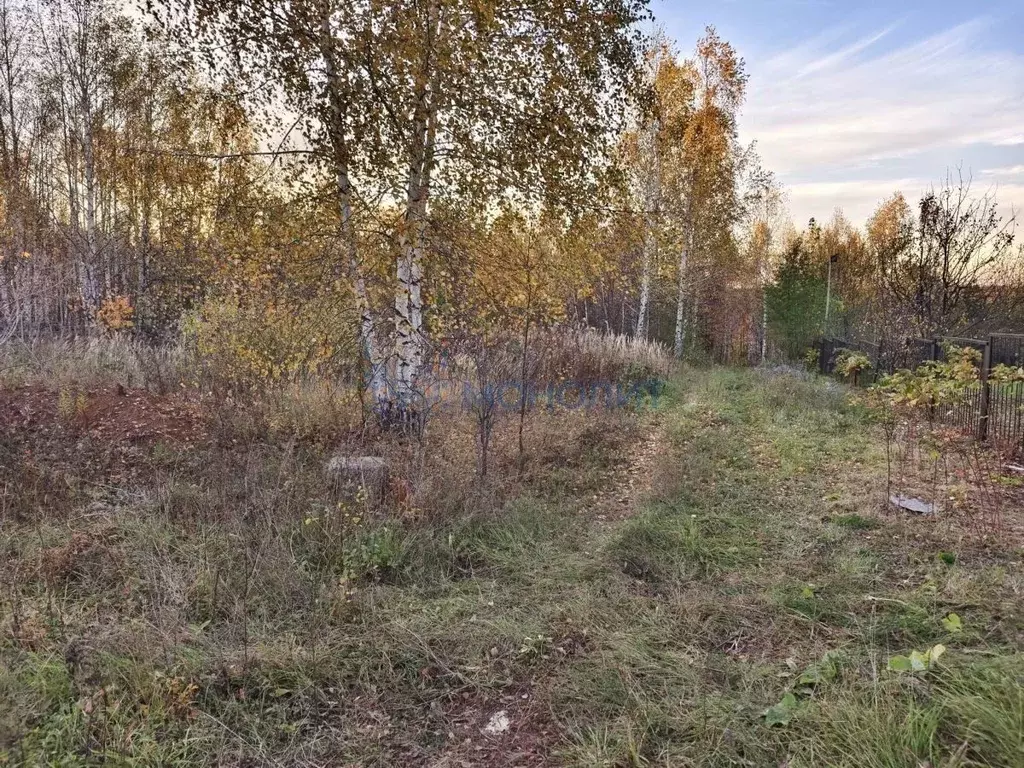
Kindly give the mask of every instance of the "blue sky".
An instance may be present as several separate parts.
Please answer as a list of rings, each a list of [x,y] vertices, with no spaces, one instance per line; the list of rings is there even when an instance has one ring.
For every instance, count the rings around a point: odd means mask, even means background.
[[[739,128],[743,141],[755,140],[766,166],[775,171],[787,190],[788,206],[794,222],[802,225],[811,215],[826,221],[839,206],[855,224],[863,224],[880,200],[900,190],[911,200],[959,166],[972,176],[976,191],[994,190],[1006,216],[1012,207],[1024,214],[1024,0],[982,0],[973,4],[940,0],[652,0],[657,20],[686,56],[709,23],[745,57],[751,81]]]

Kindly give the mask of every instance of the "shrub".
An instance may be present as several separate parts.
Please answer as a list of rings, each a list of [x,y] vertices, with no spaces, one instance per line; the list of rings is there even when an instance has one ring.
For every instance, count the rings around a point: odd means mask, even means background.
[[[895,405],[931,407],[958,402],[979,379],[980,352],[972,347],[959,347],[947,345],[945,349],[945,361],[927,361],[914,370],[901,370],[884,378],[879,385],[878,390],[889,397]]]
[[[850,379],[856,384],[860,373],[873,367],[868,355],[858,351],[847,349],[840,349],[836,357],[835,364],[835,371],[845,378]]]
[[[327,298],[303,303],[297,307],[279,306],[271,302],[244,303],[236,298],[211,299],[185,321],[185,339],[195,351],[210,382],[234,389],[247,389],[266,381],[293,380],[304,374],[336,374],[358,359],[356,343],[350,329],[352,324],[338,317],[338,311]]]
[[[105,300],[96,313],[96,319],[105,330],[112,333],[128,330],[134,327],[134,309],[128,296],[116,296]]]
[[[814,372],[818,370],[820,365],[820,350],[815,347],[809,347],[805,352],[802,359],[808,371]]]

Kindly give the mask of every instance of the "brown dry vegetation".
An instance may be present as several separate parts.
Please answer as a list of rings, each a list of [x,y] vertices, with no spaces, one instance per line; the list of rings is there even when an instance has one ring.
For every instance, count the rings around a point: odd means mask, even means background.
[[[115,384],[88,383],[92,398],[127,398],[159,424],[169,412],[189,421],[188,442],[152,428],[93,431],[113,415],[80,425],[60,415],[61,392],[23,375],[3,390],[4,413],[33,410],[39,429],[13,422],[0,434],[2,507],[0,590],[0,754],[10,764],[508,766],[574,765],[1013,766],[1023,757],[1021,551],[1014,540],[979,537],[950,517],[929,521],[884,512],[884,445],[866,413],[833,384],[753,371],[686,369],[655,412],[538,410],[528,418],[526,462],[520,472],[514,418],[496,424],[493,472],[477,478],[472,416],[453,413],[435,419],[420,442],[364,433],[350,411],[283,407],[287,394],[192,411],[177,395],[142,394],[143,380],[118,395]],[[324,460],[338,444],[389,457],[402,488],[377,509],[323,474]],[[936,667],[920,674],[890,672],[888,659],[939,643],[949,648]],[[786,724],[768,725],[762,713],[794,693]],[[499,711],[510,721],[505,733],[484,732]],[[304,411],[302,423],[279,415]]]

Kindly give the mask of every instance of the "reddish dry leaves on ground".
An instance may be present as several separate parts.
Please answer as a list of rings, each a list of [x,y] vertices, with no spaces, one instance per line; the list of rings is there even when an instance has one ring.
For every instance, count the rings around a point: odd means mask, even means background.
[[[113,445],[153,444],[159,442],[178,444],[194,444],[203,440],[205,432],[198,407],[178,396],[159,396],[140,389],[127,390],[120,385],[99,389],[70,388],[57,392],[34,384],[15,387],[0,387],[0,431],[12,433],[77,437],[89,437]]]

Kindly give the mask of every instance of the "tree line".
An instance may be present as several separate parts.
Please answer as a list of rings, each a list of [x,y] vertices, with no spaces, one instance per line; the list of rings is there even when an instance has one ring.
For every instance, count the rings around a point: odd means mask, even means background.
[[[943,335],[977,337],[996,332],[1024,332],[1024,250],[1015,239],[1016,215],[1001,209],[992,190],[977,190],[968,174],[960,171],[950,172],[912,206],[901,192],[881,202],[862,230],[855,227],[838,211],[825,226],[812,219],[802,233],[792,230],[785,236],[766,303],[774,336],[783,353],[795,358],[821,335],[869,344],[897,360],[909,340]],[[826,307],[831,296],[831,313],[826,317]]]
[[[383,3],[366,0],[158,0],[136,15],[107,0],[0,0],[0,255],[0,338],[122,333],[164,342],[186,338],[228,377],[274,379],[323,369],[364,382],[374,409],[386,420],[414,419],[425,379],[437,371],[439,358],[510,344],[525,353],[540,328],[569,325],[664,341],[676,354],[755,363],[773,354],[798,355],[816,334],[841,331],[876,337],[955,330],[982,322],[1011,324],[1020,291],[1012,221],[1001,220],[993,198],[952,179],[912,208],[900,195],[884,202],[863,232],[842,218],[798,232],[787,222],[784,191],[737,132],[749,80],[743,58],[711,28],[685,53],[662,34],[644,35],[652,19],[644,0],[399,0]],[[834,291],[835,306],[825,327],[823,291]],[[824,285],[829,263],[835,267],[835,285]]]

